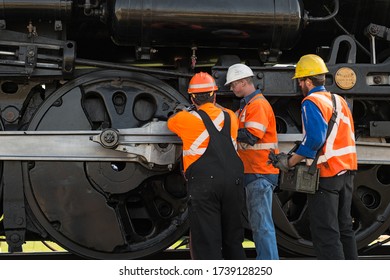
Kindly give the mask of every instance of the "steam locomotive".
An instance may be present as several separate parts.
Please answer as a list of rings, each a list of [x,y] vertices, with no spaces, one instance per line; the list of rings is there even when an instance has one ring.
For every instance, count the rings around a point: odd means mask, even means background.
[[[108,259],[135,259],[151,255],[166,248],[188,232],[186,189],[180,167],[181,141],[166,129],[166,121],[178,103],[189,104],[187,90],[189,80],[195,72],[206,71],[213,75],[218,85],[218,103],[234,110],[240,102],[224,84],[228,67],[237,62],[245,63],[253,69],[256,83],[273,106],[276,115],[280,149],[286,152],[302,135],[300,112],[301,92],[292,78],[295,64],[301,55],[315,53],[324,58],[330,71],[327,75],[326,89],[344,97],[352,109],[355,122],[359,168],[356,176],[352,212],[359,250],[364,251],[379,245],[374,242],[380,235],[387,234],[390,226],[390,57],[390,0],[240,0],[163,0],[2,0],[0,4],[0,107],[1,113],[0,136],[0,235],[4,236],[11,252],[19,252],[26,240],[53,240],[68,250],[85,258]],[[308,223],[305,194],[281,190],[275,194],[273,209],[279,250],[301,256],[314,256]]]

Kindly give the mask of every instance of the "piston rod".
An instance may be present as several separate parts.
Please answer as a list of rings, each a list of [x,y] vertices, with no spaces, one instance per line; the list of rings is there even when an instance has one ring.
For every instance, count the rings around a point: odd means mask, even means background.
[[[180,154],[181,139],[166,128],[166,122],[153,122],[148,125],[140,128],[118,129],[117,142],[112,148],[100,142],[105,131],[0,131],[0,160],[23,160],[46,161],[134,161],[135,157],[140,156],[145,158],[156,164],[174,164]],[[358,164],[390,164],[390,144],[386,143],[377,143],[357,141]],[[296,140],[302,140],[302,134],[279,134],[279,151],[287,153],[294,145]]]

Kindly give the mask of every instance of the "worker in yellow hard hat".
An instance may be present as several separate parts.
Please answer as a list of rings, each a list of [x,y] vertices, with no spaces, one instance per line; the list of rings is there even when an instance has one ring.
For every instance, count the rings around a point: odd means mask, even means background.
[[[218,88],[213,77],[207,73],[201,72],[194,75],[190,81],[188,91],[190,98],[196,109],[189,111],[185,109],[174,114],[168,120],[168,128],[182,139],[183,145],[183,162],[185,177],[187,181],[189,202],[188,202],[190,229],[190,243],[191,255],[193,259],[245,259],[245,253],[242,246],[244,230],[241,221],[243,190],[242,186],[243,176],[243,165],[236,151],[236,142],[238,126],[238,120],[234,113],[230,110],[216,106],[216,92]]]
[[[341,96],[328,92],[325,87],[327,68],[322,58],[313,54],[301,56],[297,64],[293,79],[297,79],[304,96],[301,107],[304,136],[303,141],[291,157],[285,154],[278,154],[279,161],[275,165],[282,170],[287,171],[305,159],[307,165],[315,164],[320,173],[319,188],[314,194],[308,194],[308,207],[310,219],[310,226],[313,243],[316,254],[319,259],[358,259],[357,250],[354,232],[352,226],[351,208],[354,173],[357,169],[357,157],[355,143],[354,124],[351,112],[346,101]]]

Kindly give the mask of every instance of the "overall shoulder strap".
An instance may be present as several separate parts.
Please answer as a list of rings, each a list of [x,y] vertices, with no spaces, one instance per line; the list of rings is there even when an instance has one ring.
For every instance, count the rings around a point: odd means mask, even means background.
[[[211,119],[206,112],[202,110],[199,110],[197,111],[205,125],[206,128],[210,135],[212,130],[216,130],[216,129]]]
[[[223,134],[231,136],[229,135],[231,135],[230,131],[231,125],[231,119],[229,113],[228,113],[225,111],[223,111],[224,115],[224,125],[221,131]]]
[[[209,134],[213,133],[217,133],[219,132],[210,118],[207,113],[202,110],[199,110],[197,111],[204,123]],[[224,134],[228,133],[229,136],[230,134],[230,117],[228,113],[224,111],[222,111],[224,114],[224,125],[221,131]]]

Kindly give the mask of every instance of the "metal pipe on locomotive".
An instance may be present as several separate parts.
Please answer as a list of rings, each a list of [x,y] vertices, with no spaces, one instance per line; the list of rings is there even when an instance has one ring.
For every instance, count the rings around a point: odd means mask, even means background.
[[[330,71],[326,83],[327,89],[345,97],[353,111],[358,147],[359,170],[356,177],[352,212],[359,250],[364,251],[376,247],[370,243],[388,232],[390,224],[390,187],[389,166],[390,106],[389,102],[390,72],[388,25],[389,1],[341,0],[302,1],[298,0],[189,1],[117,0],[3,0],[0,4],[0,107],[1,111],[0,144],[1,175],[0,204],[0,235],[4,235],[11,252],[20,251],[25,240],[54,240],[68,250],[87,258],[112,259],[132,259],[150,255],[166,248],[187,233],[186,189],[180,170],[180,141],[166,129],[165,122],[177,103],[188,103],[186,91],[189,79],[195,72],[206,71],[213,74],[219,86],[218,102],[232,109],[237,108],[238,101],[224,84],[228,66],[237,62],[245,62],[254,70],[257,85],[272,104],[277,117],[280,149],[287,151],[301,136],[300,103],[302,96],[297,85],[292,79],[295,63],[302,54],[317,53],[324,58]],[[273,210],[280,251],[303,256],[313,255],[306,208],[306,197],[299,193],[283,191],[275,194]]]

